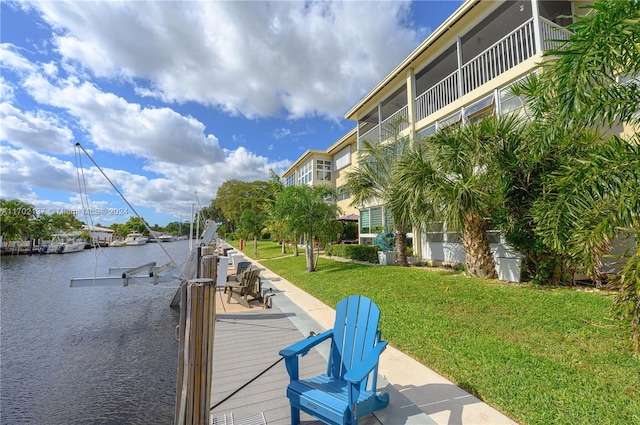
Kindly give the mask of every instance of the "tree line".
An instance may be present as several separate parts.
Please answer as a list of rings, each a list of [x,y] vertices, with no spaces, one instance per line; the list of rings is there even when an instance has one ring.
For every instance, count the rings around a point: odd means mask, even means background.
[[[34,239],[35,240],[49,240],[57,233],[68,233],[80,231],[86,223],[78,220],[74,212],[70,211],[55,212],[51,214],[40,212],[33,204],[17,199],[6,200],[0,197],[0,232],[4,242]],[[156,225],[150,226],[141,217],[130,217],[126,223],[115,223],[107,226],[114,231],[114,236],[123,237],[135,231],[148,235],[149,233],[148,227],[154,232],[178,235],[184,235],[188,233],[189,227],[180,222],[172,222],[164,226]],[[88,231],[80,236],[87,240],[92,239]],[[99,222],[96,227],[103,227]]]

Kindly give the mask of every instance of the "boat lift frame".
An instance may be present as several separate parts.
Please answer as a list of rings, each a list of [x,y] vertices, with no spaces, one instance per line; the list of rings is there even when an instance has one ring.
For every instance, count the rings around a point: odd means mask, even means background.
[[[198,272],[199,260],[198,255],[199,249],[192,249],[190,254],[182,269],[179,269],[173,261],[161,266],[156,266],[156,262],[152,262],[136,267],[113,267],[109,269],[109,275],[118,274],[113,276],[78,278],[72,278],[70,286],[75,288],[83,287],[106,286],[121,286],[125,287],[135,283],[140,283],[157,285],[159,283],[168,282],[179,280],[183,283],[196,277]],[[198,241],[197,247],[210,245],[216,238],[217,224],[210,220],[205,221],[205,229]]]

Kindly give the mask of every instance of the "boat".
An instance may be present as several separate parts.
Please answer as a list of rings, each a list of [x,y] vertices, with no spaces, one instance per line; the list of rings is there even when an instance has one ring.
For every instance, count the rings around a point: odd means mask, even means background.
[[[137,232],[139,231],[135,231],[133,232],[128,234],[124,242],[126,246],[135,246],[144,245],[149,242],[149,238],[141,233]]]
[[[63,254],[83,251],[86,246],[86,242],[83,240],[76,239],[76,235],[64,234],[55,234],[50,244],[41,246],[40,251],[41,254]]]
[[[173,236],[175,235],[168,234],[164,234],[156,237],[157,240],[161,242],[172,242],[176,240],[177,239]]]
[[[125,246],[125,240],[123,239],[117,239],[119,240],[114,240],[109,243],[109,247],[118,247]]]

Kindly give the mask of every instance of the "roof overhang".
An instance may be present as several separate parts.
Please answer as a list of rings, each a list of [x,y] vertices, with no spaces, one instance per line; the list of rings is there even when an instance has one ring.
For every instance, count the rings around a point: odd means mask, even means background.
[[[357,112],[362,108],[381,91],[395,80],[400,74],[404,75],[411,66],[413,62],[441,37],[451,29],[455,24],[482,0],[467,0],[432,33],[390,73],[361,100],[344,115],[345,119],[350,120],[358,120]]]

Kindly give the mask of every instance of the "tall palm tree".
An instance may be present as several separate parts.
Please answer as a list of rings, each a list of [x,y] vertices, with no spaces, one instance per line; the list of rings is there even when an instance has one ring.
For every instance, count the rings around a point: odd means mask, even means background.
[[[546,62],[544,71],[539,78],[532,78],[516,90],[528,96],[531,101],[535,127],[572,127],[579,131],[588,126],[610,127],[620,123],[640,124],[640,1],[596,0],[584,16],[574,16],[575,23],[570,26],[574,34],[557,48],[548,52],[552,59]],[[625,140],[615,137],[603,137],[583,154],[570,158],[545,183],[544,196],[536,200],[532,214],[537,224],[536,231],[548,245],[568,255],[571,260],[597,275],[599,258],[620,227],[640,228],[640,138],[636,131]],[[636,247],[618,278],[621,288],[614,304],[630,322],[635,349],[640,353],[640,283],[637,272],[640,250]]]
[[[374,206],[381,205],[390,213],[393,220],[396,260],[395,264],[401,266],[407,266],[407,234],[409,230],[410,220],[409,204],[405,202],[398,190],[398,163],[408,148],[408,139],[399,140],[395,139],[392,143],[374,143],[367,141],[363,141],[359,154],[358,167],[346,175],[345,189],[352,195],[352,205],[359,207],[370,205]]]
[[[491,165],[492,156],[499,145],[506,144],[505,139],[519,138],[519,120],[513,116],[495,117],[491,116],[477,123],[468,123],[461,127],[449,126],[421,140],[399,163],[399,186],[402,199],[409,200],[413,219],[426,227],[435,221],[442,221],[448,230],[460,231],[465,255],[465,269],[470,275],[487,278],[497,278],[494,260],[490,250],[487,234],[487,218],[500,201],[502,192],[499,176]]]
[[[318,241],[318,247],[322,244],[339,235],[341,226],[336,219],[339,209],[335,204],[325,200],[334,195],[333,190],[327,186],[291,186],[284,189],[279,193],[272,210],[273,218],[281,223],[285,232],[292,236],[292,240],[296,240],[297,235],[302,235],[305,241],[306,249],[306,271],[311,272],[316,271],[317,257],[315,262],[313,256],[313,242]]]

